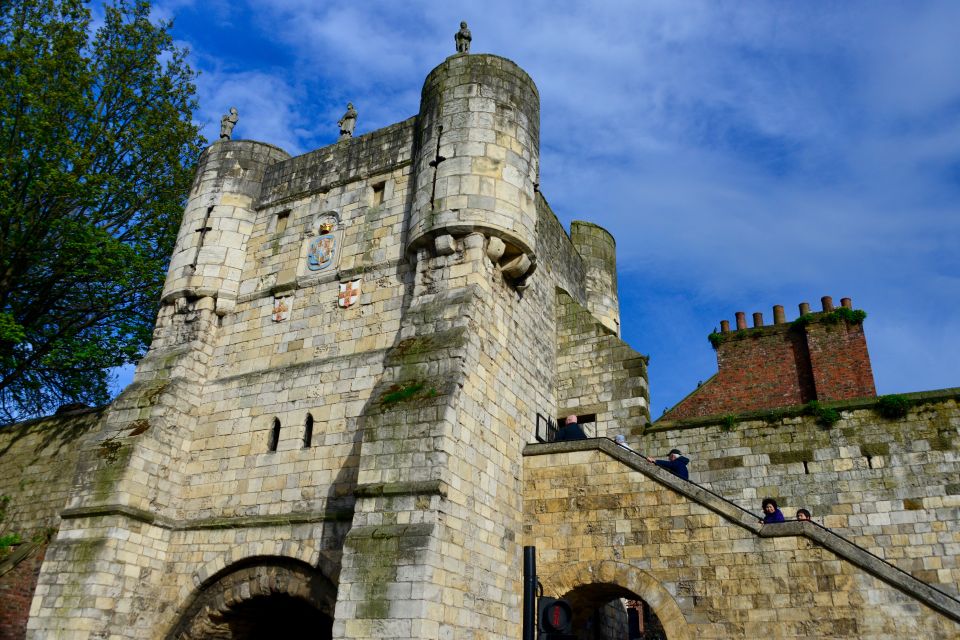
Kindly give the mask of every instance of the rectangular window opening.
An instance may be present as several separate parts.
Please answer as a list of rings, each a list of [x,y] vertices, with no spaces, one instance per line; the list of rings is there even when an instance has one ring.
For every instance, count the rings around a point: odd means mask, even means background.
[[[372,193],[372,206],[377,206],[383,203],[384,198],[385,186],[385,182],[380,182],[372,185],[373,192]]]
[[[286,230],[289,220],[290,215],[290,211],[286,210],[278,213],[276,218],[275,227],[275,233],[279,234],[284,232]]]
[[[577,421],[583,429],[585,434],[590,438],[596,437],[597,433],[596,422],[596,414],[577,414]],[[566,422],[567,415],[557,417],[556,422],[558,428],[562,428]]]

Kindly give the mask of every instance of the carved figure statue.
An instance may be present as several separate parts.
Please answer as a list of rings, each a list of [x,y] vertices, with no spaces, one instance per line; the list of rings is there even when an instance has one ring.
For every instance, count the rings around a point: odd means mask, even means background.
[[[461,21],[460,25],[460,29],[455,35],[456,49],[458,53],[469,53],[472,37],[470,30],[467,28],[467,24],[465,21]]]
[[[338,122],[340,133],[338,140],[341,140],[352,137],[358,115],[352,103],[348,103],[346,112]]]
[[[231,140],[232,132],[239,118],[237,109],[235,107],[231,107],[228,114],[225,114],[221,119],[220,140]]]

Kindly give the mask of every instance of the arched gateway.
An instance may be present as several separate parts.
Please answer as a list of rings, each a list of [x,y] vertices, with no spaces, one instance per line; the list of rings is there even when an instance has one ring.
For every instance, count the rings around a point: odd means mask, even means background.
[[[663,629],[665,637],[669,640],[692,640],[693,636],[679,606],[667,590],[654,578],[643,570],[622,562],[607,561],[584,561],[567,565],[555,573],[540,576],[545,593],[558,595],[568,600],[574,610],[574,629],[582,634],[588,626],[596,627],[606,622],[608,618],[614,617],[616,606],[611,606],[611,602],[621,599],[642,601],[654,618],[654,625]],[[626,611],[619,605],[620,612],[626,621]]]
[[[326,639],[332,638],[333,610],[336,598],[336,587],[318,571],[303,563],[285,558],[262,557],[255,558],[227,567],[198,588],[175,626],[166,636],[167,640],[251,640],[268,637]]]

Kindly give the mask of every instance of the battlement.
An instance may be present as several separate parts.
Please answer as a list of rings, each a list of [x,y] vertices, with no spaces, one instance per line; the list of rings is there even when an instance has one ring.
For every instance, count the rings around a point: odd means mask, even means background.
[[[741,310],[735,313],[735,330],[731,330],[729,320],[720,321],[720,332],[711,333],[709,338],[717,352],[718,372],[660,418],[671,420],[775,408],[803,404],[813,400],[842,400],[876,395],[871,365],[862,324],[866,314],[854,309],[851,298],[843,298],[838,309],[829,295],[821,299],[822,311],[811,312],[809,302],[799,304],[799,318],[788,323],[782,305],[773,306],[774,325],[765,325],[762,312],[753,312],[753,328],[747,328],[746,314]]]

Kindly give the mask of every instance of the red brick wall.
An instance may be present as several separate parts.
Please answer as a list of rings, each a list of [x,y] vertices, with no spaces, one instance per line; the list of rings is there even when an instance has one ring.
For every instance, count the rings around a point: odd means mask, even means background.
[[[807,341],[813,371],[817,400],[839,400],[876,395],[873,374],[862,324],[850,324],[841,321],[833,324],[823,323],[814,323],[807,326]]]
[[[818,318],[801,327],[785,323],[723,334],[717,349],[718,373],[662,416],[660,420],[675,420],[706,416],[729,414],[804,404],[812,400],[837,400],[876,395],[862,324],[849,324],[842,320],[832,323],[824,322]]]
[[[0,577],[0,640],[22,640],[26,634],[26,627],[32,599],[47,546],[46,542]]]

